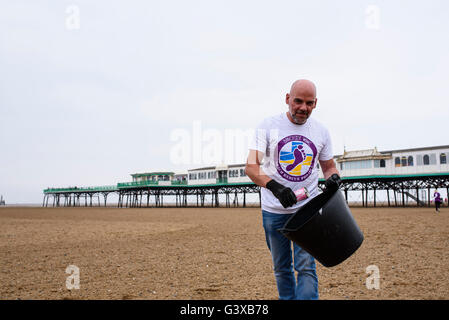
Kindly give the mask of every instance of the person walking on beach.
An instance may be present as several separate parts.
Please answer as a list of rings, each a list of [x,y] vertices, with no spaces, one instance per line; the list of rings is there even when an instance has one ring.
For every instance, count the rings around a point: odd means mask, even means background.
[[[256,130],[254,138],[251,143],[245,171],[248,177],[256,184],[261,187],[261,204],[263,225],[267,244],[271,254],[279,299],[318,299],[318,281],[314,258],[294,242],[292,251],[292,242],[278,231],[295,212],[312,198],[318,194],[318,162],[326,180],[326,188],[339,188],[341,180],[333,158],[332,146],[329,132],[322,124],[309,117],[317,105],[316,90],[314,83],[308,80],[297,80],[292,85],[290,91],[286,96],[287,111],[263,120]],[[298,203],[294,191],[306,187],[310,194],[309,198]],[[297,280],[293,268],[297,271]]]
[[[436,189],[434,193],[434,199],[436,212],[439,212],[440,210],[440,208],[442,201],[440,193],[439,194],[438,189]]]

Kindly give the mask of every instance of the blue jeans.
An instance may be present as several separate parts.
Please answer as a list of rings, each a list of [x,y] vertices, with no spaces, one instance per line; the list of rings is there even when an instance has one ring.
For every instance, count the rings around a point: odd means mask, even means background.
[[[315,261],[313,257],[299,246],[293,242],[294,254],[294,268],[297,272],[297,281],[295,275],[293,268],[292,253],[292,242],[276,230],[283,227],[286,222],[293,214],[278,214],[272,213],[262,210],[263,222],[267,244],[272,256],[274,272],[280,299],[317,300],[319,296],[318,293],[318,278],[317,278]]]

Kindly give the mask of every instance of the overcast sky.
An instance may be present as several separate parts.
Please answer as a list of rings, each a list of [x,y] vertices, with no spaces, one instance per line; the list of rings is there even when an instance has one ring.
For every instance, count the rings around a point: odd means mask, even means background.
[[[49,187],[110,185],[130,180],[130,173],[163,170],[177,171],[206,165],[218,154],[218,158],[231,154],[230,162],[244,162],[247,152],[245,143],[236,144],[226,140],[226,133],[237,133],[252,129],[265,117],[287,111],[285,96],[294,80],[306,77],[317,84],[318,105],[312,115],[330,129],[335,155],[350,150],[376,148],[384,150],[449,144],[449,40],[449,1],[362,1],[233,1],[114,1],[90,0],[80,1],[0,0],[0,192],[9,203],[38,203],[42,201],[42,189]],[[175,157],[181,146],[190,153],[181,161]],[[193,158],[206,149],[214,151],[212,157]]]

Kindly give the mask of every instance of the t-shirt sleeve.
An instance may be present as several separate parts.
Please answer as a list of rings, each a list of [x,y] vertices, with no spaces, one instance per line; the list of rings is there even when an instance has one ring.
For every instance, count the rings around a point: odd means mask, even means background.
[[[252,150],[256,150],[264,153],[265,154],[266,152],[268,141],[266,122],[262,121],[257,127],[254,132],[253,137],[249,145],[249,149]]]
[[[320,161],[326,161],[332,159],[333,159],[333,155],[332,144],[329,132],[327,129],[324,129],[324,142],[323,147],[320,153],[319,158]]]

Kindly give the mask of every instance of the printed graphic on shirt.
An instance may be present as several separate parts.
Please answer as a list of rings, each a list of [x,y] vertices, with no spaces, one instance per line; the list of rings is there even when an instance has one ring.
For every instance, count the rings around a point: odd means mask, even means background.
[[[311,140],[301,135],[291,135],[280,140],[277,146],[277,158],[275,162],[278,173],[286,180],[297,182],[303,181],[311,175],[315,161],[317,153],[316,147]]]

